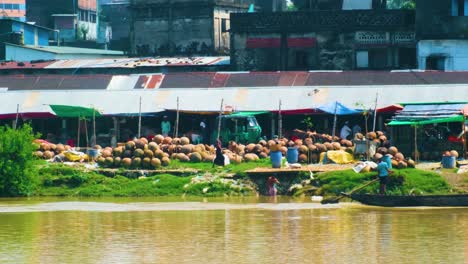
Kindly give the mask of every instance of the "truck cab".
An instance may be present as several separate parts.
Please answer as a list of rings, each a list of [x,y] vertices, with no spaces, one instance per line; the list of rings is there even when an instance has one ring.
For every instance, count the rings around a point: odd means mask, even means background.
[[[234,141],[240,143],[253,143],[258,142],[261,136],[262,130],[257,121],[254,115],[242,114],[238,114],[226,115],[222,115],[216,118],[216,126],[212,134],[212,142],[215,143],[217,136],[217,128],[219,120],[221,119],[221,123],[220,138],[222,143],[225,144],[230,141]]]

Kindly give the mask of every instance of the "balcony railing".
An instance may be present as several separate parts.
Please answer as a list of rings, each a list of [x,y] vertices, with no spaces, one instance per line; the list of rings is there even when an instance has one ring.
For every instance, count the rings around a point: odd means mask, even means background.
[[[415,24],[415,12],[411,10],[332,10],[328,11],[283,12],[263,13],[231,13],[231,32],[307,32],[321,30],[374,30],[397,29],[413,29]]]

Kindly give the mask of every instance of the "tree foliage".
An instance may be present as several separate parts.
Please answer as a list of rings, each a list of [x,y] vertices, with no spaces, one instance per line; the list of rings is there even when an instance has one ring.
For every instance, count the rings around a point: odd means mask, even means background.
[[[35,173],[33,151],[37,148],[33,142],[35,137],[30,126],[25,124],[23,127],[16,130],[7,126],[0,127],[0,196],[6,197],[21,196],[26,196],[30,195],[34,186],[34,182]]]
[[[416,7],[416,0],[388,0],[387,3],[387,7],[390,9],[415,9]]]

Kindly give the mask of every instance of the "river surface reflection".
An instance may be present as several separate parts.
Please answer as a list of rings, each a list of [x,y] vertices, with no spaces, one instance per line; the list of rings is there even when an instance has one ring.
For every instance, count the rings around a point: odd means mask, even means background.
[[[281,197],[274,201],[267,198],[252,197],[235,199],[185,199],[175,198],[153,199],[83,199],[79,200],[59,199],[0,200],[0,263],[225,263],[468,263],[468,208],[415,208],[397,209],[370,207],[348,204],[324,206],[304,200],[293,200]]]

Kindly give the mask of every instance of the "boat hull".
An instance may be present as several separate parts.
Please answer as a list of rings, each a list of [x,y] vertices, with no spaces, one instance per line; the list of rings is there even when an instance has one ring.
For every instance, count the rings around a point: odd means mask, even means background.
[[[468,207],[468,194],[458,195],[436,195],[414,196],[406,196],[384,195],[358,194],[352,194],[350,198],[363,204],[369,205],[389,207],[404,207],[423,206],[427,206],[431,207],[435,206],[452,207],[457,207],[462,206]]]

